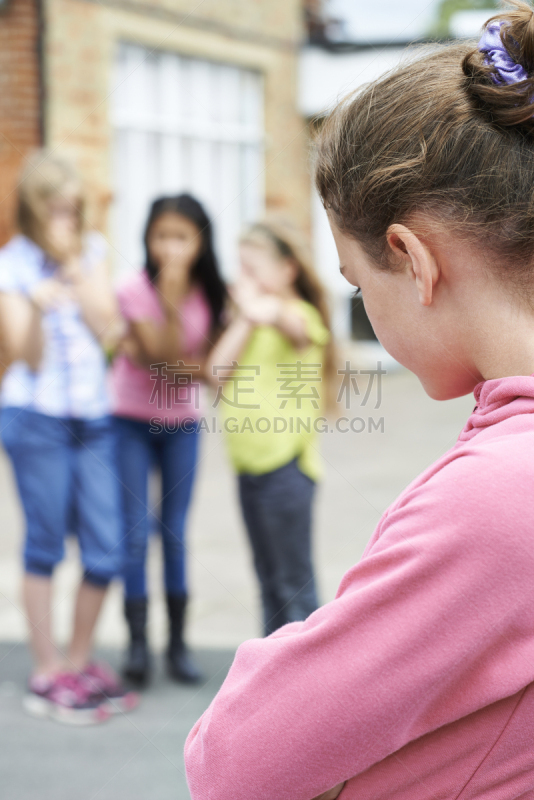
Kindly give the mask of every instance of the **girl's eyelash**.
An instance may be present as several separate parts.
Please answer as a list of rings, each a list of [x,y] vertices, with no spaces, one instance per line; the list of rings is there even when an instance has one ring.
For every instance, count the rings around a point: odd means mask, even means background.
[[[352,299],[360,299],[362,295],[361,289],[359,286],[353,293],[352,295]]]

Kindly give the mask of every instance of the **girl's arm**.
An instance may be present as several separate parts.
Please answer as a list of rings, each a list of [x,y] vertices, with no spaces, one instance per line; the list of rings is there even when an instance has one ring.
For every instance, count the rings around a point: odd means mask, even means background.
[[[346,573],[335,600],[313,613],[305,622],[289,624],[265,639],[253,639],[241,645],[221,690],[191,732],[186,743],[185,761],[192,800],[271,800],[275,798],[310,800],[347,780],[340,797],[348,800],[377,795],[381,774],[397,775],[395,754],[409,742],[415,748],[422,737],[515,694],[531,683],[534,646],[532,631],[532,575],[534,563],[530,528],[520,522],[534,514],[534,499],[517,512],[501,476],[513,466],[516,453],[491,453],[491,447],[481,447],[478,453],[457,458],[407,493],[382,520],[363,560]],[[492,747],[503,726],[490,730],[482,745]],[[444,734],[441,751],[451,760],[451,735]],[[365,783],[365,772],[382,761],[374,774],[376,783]],[[529,468],[518,491],[525,492],[533,473]],[[480,763],[478,748],[474,770]]]
[[[148,319],[130,321],[130,330],[133,338],[138,348],[138,360],[142,365],[147,366],[158,363],[164,363],[172,365],[185,360],[183,333],[179,312],[179,308],[190,288],[189,273],[181,264],[176,264],[172,262],[161,267],[157,285],[158,297],[163,314],[163,323]]]
[[[207,357],[205,365],[205,377],[206,381],[216,386],[233,372],[232,362],[237,362],[254,328],[253,323],[240,313],[222,335],[215,346]]]
[[[58,307],[63,303],[72,299],[73,287],[55,278],[40,280],[28,292],[27,296],[14,292],[0,292],[0,323],[3,363],[6,367],[14,361],[23,360],[34,370],[38,368],[42,355],[43,346],[42,313]]]
[[[124,334],[124,325],[112,287],[105,259],[94,257],[91,270],[85,270],[80,253],[80,245],[79,234],[63,219],[50,219],[48,225],[48,239],[54,247],[59,265],[59,276],[64,288],[78,305],[82,316],[87,325],[104,349],[114,349]]]
[[[105,349],[114,349],[120,339],[124,334],[124,325],[110,281],[106,263],[102,261],[97,263],[89,273],[82,272],[78,264],[67,265],[65,272],[65,277],[72,286],[73,295],[80,308],[83,317],[86,323],[95,336]]]
[[[43,340],[41,322],[41,312],[38,306],[22,295],[11,293],[0,293],[0,357],[3,368],[7,368],[13,361],[24,360],[32,370],[37,370],[42,356]]]
[[[297,350],[304,348],[310,343],[306,328],[306,322],[296,306],[295,302],[260,292],[253,281],[248,279],[236,285],[233,296],[243,316],[253,325],[265,325],[275,327],[281,331],[291,342]]]
[[[174,313],[165,314],[163,323],[159,324],[151,319],[130,321],[130,333],[133,340],[132,352],[135,347],[135,356],[132,360],[145,367],[149,367],[154,364],[161,363],[172,365],[184,360],[184,356],[182,348],[182,328],[175,310]]]
[[[277,314],[273,323],[291,342],[298,351],[308,346],[310,342],[306,327],[306,322],[304,318],[295,307],[294,304],[286,301],[281,301]]]

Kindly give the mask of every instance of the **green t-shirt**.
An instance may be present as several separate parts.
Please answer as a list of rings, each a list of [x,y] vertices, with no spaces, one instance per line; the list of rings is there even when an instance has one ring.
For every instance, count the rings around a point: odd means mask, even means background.
[[[322,410],[324,359],[325,346],[330,336],[317,309],[302,299],[294,302],[305,319],[309,344],[298,351],[287,337],[274,327],[261,325],[254,329],[233,373],[225,382],[219,397],[219,406],[232,463],[238,473],[264,474],[279,468],[297,458],[300,469],[314,481],[320,477],[320,463],[315,441],[318,423]]]

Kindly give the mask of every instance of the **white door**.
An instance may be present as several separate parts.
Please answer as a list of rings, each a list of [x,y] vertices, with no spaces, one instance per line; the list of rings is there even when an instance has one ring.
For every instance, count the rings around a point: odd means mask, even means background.
[[[213,222],[217,250],[225,277],[231,278],[235,271],[237,238],[244,224],[257,218],[264,211],[263,150],[263,88],[261,75],[255,71],[153,50],[122,42],[118,48],[110,101],[114,140],[113,156],[114,190],[113,219],[116,269],[120,274],[143,265],[142,233],[150,203],[159,195],[189,192],[204,204]]]

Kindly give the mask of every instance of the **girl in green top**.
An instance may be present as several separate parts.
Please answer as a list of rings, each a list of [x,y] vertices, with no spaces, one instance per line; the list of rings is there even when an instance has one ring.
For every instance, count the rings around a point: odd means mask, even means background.
[[[321,424],[333,362],[328,310],[325,292],[293,233],[280,224],[262,223],[253,226],[242,236],[240,244],[241,271],[233,291],[235,316],[211,354],[207,370],[217,387],[217,397],[232,463],[238,475],[240,501],[261,589],[265,636],[289,622],[304,619],[318,607],[311,553],[312,506],[315,484],[321,473],[315,436]]]

